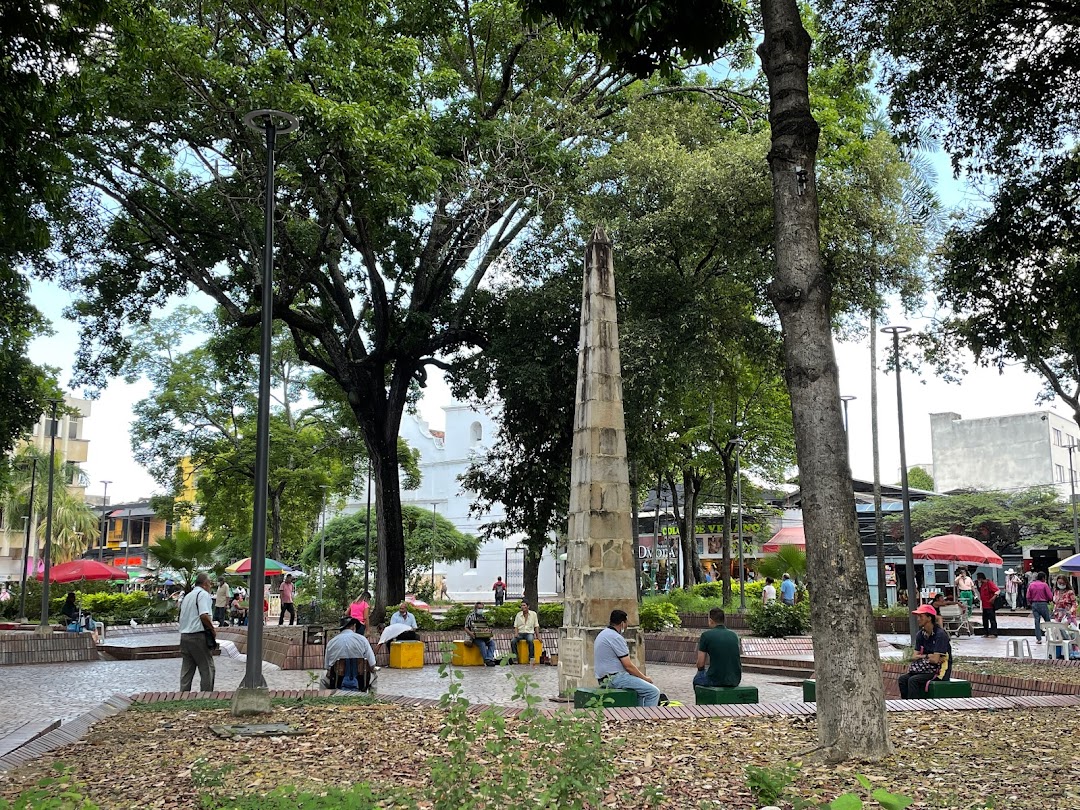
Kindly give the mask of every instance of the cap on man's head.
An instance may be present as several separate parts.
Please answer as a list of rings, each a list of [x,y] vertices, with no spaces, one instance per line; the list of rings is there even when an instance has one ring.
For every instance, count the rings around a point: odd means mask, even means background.
[[[783,579],[788,579],[790,578],[789,574],[785,572],[783,575]]]
[[[360,624],[359,619],[351,616],[343,617],[338,630],[343,630],[351,628],[359,630]]]
[[[910,612],[913,614],[926,614],[934,616],[937,616],[937,612],[935,608],[927,604],[925,604]]]

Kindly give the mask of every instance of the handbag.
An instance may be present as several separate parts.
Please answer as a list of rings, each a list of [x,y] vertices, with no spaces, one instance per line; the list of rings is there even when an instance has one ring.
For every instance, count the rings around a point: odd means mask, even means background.
[[[915,659],[911,662],[909,669],[909,674],[928,674],[937,672],[939,665],[933,663],[927,658]]]
[[[1005,595],[1000,592],[998,592],[993,601],[993,609],[998,610],[1002,609],[1006,606],[1007,602]]]

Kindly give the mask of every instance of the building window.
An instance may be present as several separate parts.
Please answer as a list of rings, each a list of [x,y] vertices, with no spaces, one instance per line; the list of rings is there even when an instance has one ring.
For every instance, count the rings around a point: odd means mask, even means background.
[[[1062,432],[1060,429],[1052,428],[1053,441],[1056,446],[1063,446],[1062,437]]]
[[[477,444],[483,441],[483,430],[482,425],[478,422],[473,422],[470,428],[470,440],[472,444]]]
[[[1054,474],[1056,483],[1061,483],[1065,481],[1065,471],[1063,465],[1054,465]]]
[[[50,419],[46,419],[46,431],[44,435],[47,438],[54,436],[59,436],[59,431],[58,427],[59,425],[58,420]]]
[[[79,417],[70,417],[68,421],[68,430],[67,435],[68,439],[79,439]]]
[[[946,564],[935,564],[934,569],[934,584],[947,586],[952,584],[949,574],[949,566]]]
[[[469,559],[469,570],[473,570],[477,569],[478,565],[478,557],[475,555]]]

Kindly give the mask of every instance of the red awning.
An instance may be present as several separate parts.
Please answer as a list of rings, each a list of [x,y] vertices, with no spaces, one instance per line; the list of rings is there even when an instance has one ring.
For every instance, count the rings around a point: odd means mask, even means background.
[[[914,559],[961,562],[983,565],[1001,566],[1003,561],[1001,557],[975,538],[954,534],[949,534],[930,538],[914,546],[912,552]]]
[[[805,538],[804,531],[802,526],[793,526],[780,529],[770,540],[770,541],[762,546],[763,553],[775,553],[779,551],[781,546],[795,546],[801,550],[805,550]]]

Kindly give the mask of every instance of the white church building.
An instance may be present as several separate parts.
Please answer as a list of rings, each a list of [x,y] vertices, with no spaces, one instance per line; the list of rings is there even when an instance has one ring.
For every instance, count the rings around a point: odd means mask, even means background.
[[[503,508],[499,503],[481,517],[470,516],[470,509],[476,494],[464,490],[459,479],[475,458],[484,456],[494,439],[498,425],[492,415],[457,401],[442,408],[445,414],[445,431],[434,430],[418,415],[404,414],[400,435],[412,448],[419,450],[422,479],[419,488],[401,491],[402,503],[436,511],[452,522],[459,531],[480,537],[483,524],[503,519]],[[445,577],[449,594],[456,601],[494,601],[492,586],[499,575],[508,583],[508,599],[520,598],[523,591],[524,548],[518,539],[484,541],[475,560],[456,563],[437,562],[435,575]],[[553,546],[544,553],[539,570],[538,589],[541,598],[561,593],[561,576]],[[344,512],[353,512],[366,506],[366,497],[359,503],[349,503]]]

